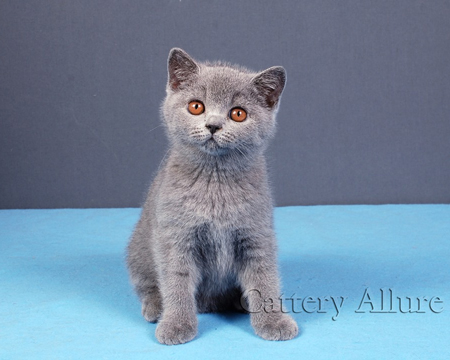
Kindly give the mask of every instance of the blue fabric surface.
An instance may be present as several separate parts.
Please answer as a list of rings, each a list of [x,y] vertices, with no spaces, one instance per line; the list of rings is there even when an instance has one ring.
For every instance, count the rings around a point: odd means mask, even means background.
[[[385,205],[381,206],[325,206],[276,208],[275,221],[279,245],[279,260],[283,283],[283,300],[293,295],[294,301],[285,300],[286,310],[302,311],[293,315],[301,328],[300,336],[288,342],[268,342],[255,336],[246,314],[199,314],[199,334],[191,343],[175,346],[164,346],[157,343],[154,334],[156,324],[147,324],[140,314],[140,305],[129,284],[124,259],[124,249],[139,214],[139,209],[0,210],[0,359],[138,359],[191,358],[226,359],[242,357],[252,359],[282,358],[347,359],[448,359],[450,352],[449,310],[447,303],[450,299],[450,205]],[[408,296],[413,302],[412,311],[416,310],[419,296],[423,313],[400,311],[397,297],[401,297],[404,311]],[[381,307],[380,288],[384,289],[384,311],[388,306],[389,288],[393,293],[392,313],[376,313]],[[345,297],[338,315],[334,306],[331,295],[339,303],[339,297]]]

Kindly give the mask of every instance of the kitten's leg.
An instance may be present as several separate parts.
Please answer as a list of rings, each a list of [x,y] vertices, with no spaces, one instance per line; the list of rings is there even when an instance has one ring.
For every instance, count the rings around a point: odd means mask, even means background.
[[[145,235],[143,235],[141,229],[138,227],[135,231],[128,247],[128,254],[127,261],[130,272],[130,276],[139,297],[142,303],[142,314],[145,319],[150,322],[156,322],[162,313],[162,303],[161,298],[155,265],[153,261],[153,257],[148,245]]]
[[[192,258],[183,251],[177,251],[173,248],[165,252],[164,256],[158,257],[162,260],[159,265],[159,270],[160,288],[163,305],[163,312],[156,330],[156,338],[161,343],[169,345],[181,344],[190,341],[196,336],[198,323],[196,313],[195,291],[198,277],[197,270]],[[159,243],[168,245],[169,241],[162,240]]]
[[[295,321],[288,315],[281,312],[279,301],[279,291],[276,266],[258,263],[249,264],[242,274],[241,280],[248,303],[248,310],[250,311],[251,323],[257,335],[267,340],[288,340],[294,338],[298,333],[298,327]]]
[[[279,299],[280,295],[278,274],[275,256],[275,250],[269,252],[264,250],[269,246],[258,246],[256,241],[247,238],[238,240],[238,244],[240,268],[238,276],[244,293],[245,299],[243,298],[241,303],[250,313],[251,323],[257,335],[267,340],[288,340],[294,338],[298,333],[298,327],[295,321],[288,315],[281,312]]]

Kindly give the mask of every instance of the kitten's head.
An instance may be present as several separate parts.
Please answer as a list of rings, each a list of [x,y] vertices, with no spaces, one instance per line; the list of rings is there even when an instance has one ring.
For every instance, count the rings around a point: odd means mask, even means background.
[[[181,49],[174,48],[170,51],[168,62],[168,74],[167,95],[162,108],[168,131],[169,138],[174,145],[187,145],[187,150],[195,148],[212,155],[220,156],[226,154],[233,153],[245,155],[264,148],[268,139],[273,136],[275,129],[275,118],[280,98],[286,79],[285,70],[281,67],[273,67],[259,73],[253,73],[246,69],[222,63],[199,63],[195,61]]]

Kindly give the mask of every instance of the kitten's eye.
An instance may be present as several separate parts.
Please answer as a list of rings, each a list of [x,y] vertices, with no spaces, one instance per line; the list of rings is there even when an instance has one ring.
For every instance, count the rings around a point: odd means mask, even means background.
[[[203,113],[205,109],[204,104],[199,101],[191,101],[188,106],[188,110],[191,114],[195,115],[199,115]]]
[[[237,122],[241,122],[245,120],[247,118],[247,114],[246,111],[241,108],[237,107],[235,108],[233,108],[230,112],[230,118],[235,121]]]

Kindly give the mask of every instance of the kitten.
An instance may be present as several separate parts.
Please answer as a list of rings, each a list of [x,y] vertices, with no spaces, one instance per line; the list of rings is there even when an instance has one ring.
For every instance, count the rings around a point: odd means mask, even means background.
[[[276,257],[276,241],[273,228],[273,210],[263,153],[275,130],[275,118],[281,94],[285,84],[285,70],[281,67],[273,67],[259,73],[253,73],[243,68],[221,63],[198,63],[182,50],[175,48],[169,53],[167,95],[162,107],[162,115],[170,142],[170,148],[167,159],[154,180],[128,247],[128,265],[131,279],[142,302],[142,312],[145,319],[157,323],[156,338],[162,344],[179,344],[192,340],[197,332],[196,312],[214,312],[242,306],[251,313],[250,320],[256,334],[267,340],[286,340],[297,336],[298,326],[292,318],[276,309],[268,311],[264,307],[264,299],[278,299],[280,291]]]

